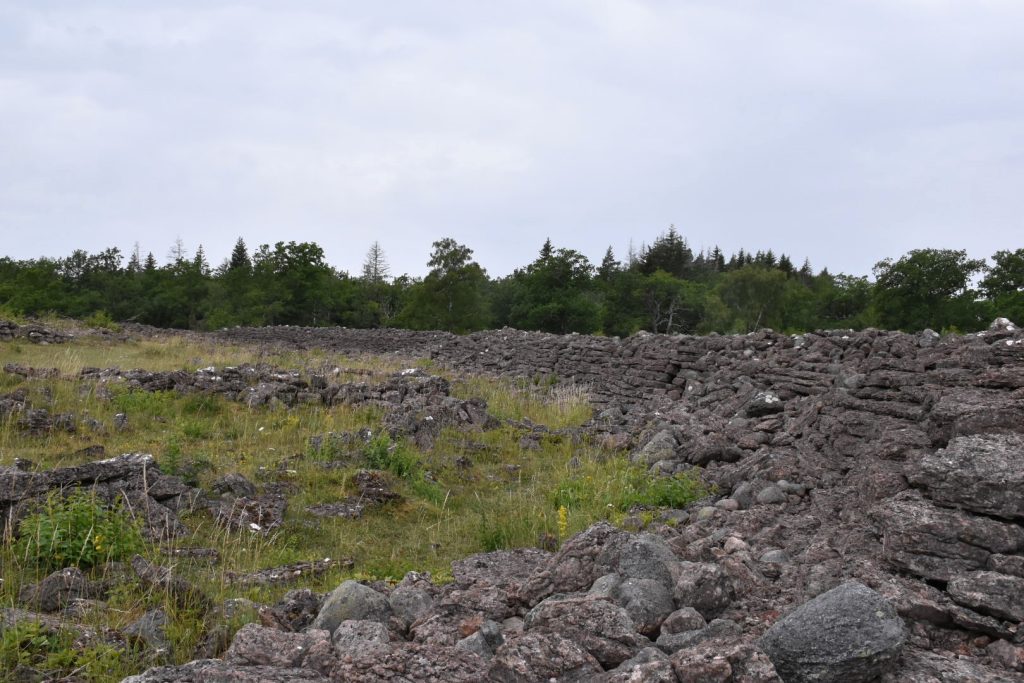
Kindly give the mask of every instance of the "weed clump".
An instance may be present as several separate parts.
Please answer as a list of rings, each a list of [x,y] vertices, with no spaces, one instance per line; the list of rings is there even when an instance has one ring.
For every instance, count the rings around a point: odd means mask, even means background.
[[[681,508],[708,495],[708,488],[702,481],[698,472],[694,470],[669,476],[652,475],[644,468],[632,465],[617,468],[610,464],[597,475],[577,476],[561,482],[551,494],[551,501],[555,509],[581,509],[606,507],[623,513],[634,509],[669,508]]]
[[[444,499],[444,494],[435,482],[429,479],[416,453],[401,441],[394,443],[387,433],[382,433],[369,441],[363,449],[362,453],[368,467],[389,472],[406,481],[411,489],[417,496],[438,504]]]
[[[132,660],[135,653],[120,649],[108,643],[98,642],[84,648],[75,648],[76,634],[69,630],[52,630],[34,621],[25,621],[4,629],[0,635],[0,672],[14,672],[21,668],[30,672],[46,672],[51,676],[72,675],[90,680],[116,680],[131,672],[138,664]]]
[[[98,310],[83,319],[83,323],[88,327],[100,329],[105,329],[114,332],[119,332],[121,329],[120,325],[104,310]]]
[[[20,523],[17,551],[27,562],[51,569],[58,569],[72,566],[86,569],[108,561],[119,560],[141,551],[144,544],[139,524],[118,506],[111,509],[97,500],[94,494],[77,490],[66,496],[54,493],[49,496],[41,510],[27,517]]]
[[[394,444],[388,435],[384,433],[372,439],[363,449],[363,455],[369,467],[373,469],[386,470],[403,479],[411,479],[419,472],[420,464],[415,454],[401,444]]]

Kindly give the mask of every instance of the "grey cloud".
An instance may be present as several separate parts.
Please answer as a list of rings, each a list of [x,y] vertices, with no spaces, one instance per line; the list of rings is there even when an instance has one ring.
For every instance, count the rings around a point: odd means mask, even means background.
[[[219,258],[241,234],[249,244],[290,239],[318,241],[336,266],[356,271],[371,241],[380,240],[395,272],[423,273],[431,240],[450,235],[470,245],[489,272],[501,275],[531,260],[546,236],[598,259],[609,244],[623,254],[629,241],[650,241],[673,222],[695,247],[774,248],[833,270],[865,274],[876,260],[922,246],[967,247],[976,257],[1019,245],[1024,138],[1024,53],[1014,29],[1024,20],[1024,5],[996,1],[966,4],[913,1],[810,3],[715,2],[345,3],[35,2],[0,10],[0,217],[7,253],[20,258],[139,243],[161,257],[177,236]]]

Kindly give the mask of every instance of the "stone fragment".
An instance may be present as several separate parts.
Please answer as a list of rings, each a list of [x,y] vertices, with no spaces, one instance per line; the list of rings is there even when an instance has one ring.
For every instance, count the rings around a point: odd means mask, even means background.
[[[331,640],[336,650],[343,655],[353,652],[371,643],[387,644],[391,640],[387,627],[382,623],[375,621],[346,620],[341,622],[331,635]]]
[[[124,635],[134,638],[142,642],[148,650],[159,655],[165,655],[170,652],[171,645],[166,632],[167,627],[170,621],[169,617],[165,611],[160,608],[148,611],[123,629]]]
[[[242,627],[236,634],[224,657],[225,661],[247,666],[258,666],[262,665],[286,668],[301,667],[313,645],[318,642],[331,640],[331,632],[324,630],[312,629],[302,633],[289,633],[250,623]]]
[[[704,629],[707,625],[705,619],[693,607],[687,606],[675,611],[666,618],[662,624],[661,633],[671,634]]]
[[[592,680],[603,672],[600,664],[592,655],[572,641],[554,632],[528,631],[516,639],[507,641],[497,650],[485,677],[478,679],[498,683],[547,683],[551,680],[568,683],[581,683]]]
[[[986,648],[986,652],[991,660],[1002,667],[1011,671],[1024,672],[1024,646],[1015,646],[1005,640],[996,640]]]
[[[680,650],[672,655],[670,660],[680,683],[783,683],[766,654],[750,643],[726,638],[705,641],[693,647]]]
[[[709,619],[716,617],[727,607],[734,597],[734,591],[731,580],[721,567],[716,564],[708,563],[680,562],[680,575],[673,588],[673,597],[677,607],[691,607],[698,611],[704,618]]]
[[[488,660],[492,659],[496,650],[505,642],[501,630],[501,626],[492,620],[484,620],[477,631],[459,641],[455,647],[475,653],[481,657]]]
[[[77,567],[69,567],[52,573],[37,584],[27,584],[19,591],[18,599],[25,607],[46,612],[54,612],[64,608],[72,600],[82,598],[95,598],[101,595],[100,587],[92,584]]]
[[[678,680],[668,657],[657,648],[647,647],[642,650],[634,657],[624,662],[614,669],[598,676],[592,680],[596,683],[677,683]]]
[[[526,632],[538,630],[556,632],[578,644],[597,659],[603,666],[611,668],[634,656],[644,646],[629,615],[621,608],[607,600],[585,595],[548,598],[531,610],[524,619]]]
[[[972,659],[964,658],[956,654],[942,651],[928,651],[908,647],[906,651],[897,664],[879,679],[879,683],[1016,683],[1020,677],[1015,675],[1008,676],[1005,668],[996,669]]]
[[[202,659],[180,666],[167,666],[152,668],[141,674],[125,678],[121,683],[194,683],[199,681],[213,683],[266,683],[271,680],[277,683],[328,683],[329,679],[312,670],[303,668],[283,668],[271,666],[247,666],[215,659]]]
[[[364,648],[341,658],[331,671],[331,679],[338,682],[351,683],[366,683],[428,681],[440,683],[478,683],[486,680],[487,662],[474,653],[448,646],[425,645],[416,643],[404,643],[390,647],[377,646]]]

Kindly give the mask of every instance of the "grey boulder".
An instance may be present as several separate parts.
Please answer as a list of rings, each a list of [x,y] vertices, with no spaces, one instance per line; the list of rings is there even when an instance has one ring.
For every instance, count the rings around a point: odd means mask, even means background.
[[[347,580],[330,593],[313,622],[310,628],[326,630],[333,633],[344,620],[364,620],[386,622],[392,613],[391,607],[386,597],[371,588],[352,580]]]
[[[866,683],[881,676],[896,660],[907,638],[906,628],[894,609],[879,593],[856,581],[848,581],[802,605],[773,625],[761,639],[761,647],[771,660],[781,678],[788,683]]]

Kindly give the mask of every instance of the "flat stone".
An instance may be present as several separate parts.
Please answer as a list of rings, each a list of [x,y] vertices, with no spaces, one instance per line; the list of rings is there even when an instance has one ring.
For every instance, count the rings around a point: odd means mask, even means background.
[[[1010,519],[1024,519],[1024,446],[1024,435],[1012,433],[963,436],[953,438],[945,448],[922,457],[916,467],[908,468],[907,477],[911,483],[927,488],[929,498],[941,505],[953,506],[984,514]]]
[[[997,554],[1012,555],[1024,547],[1024,528],[957,510],[939,508],[915,491],[904,491],[876,506],[869,513],[882,535],[882,551],[884,559],[894,566],[926,578],[947,581],[959,574],[986,568],[990,555]]]
[[[987,571],[978,571],[952,577],[947,586],[947,592],[957,603],[986,614],[1015,622],[1024,622],[1024,578]]]

